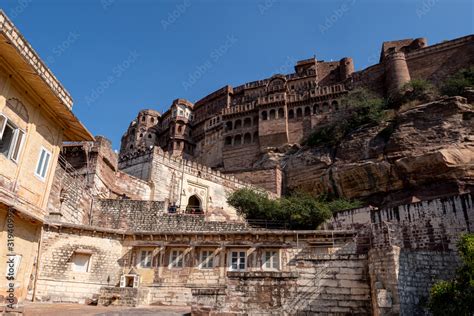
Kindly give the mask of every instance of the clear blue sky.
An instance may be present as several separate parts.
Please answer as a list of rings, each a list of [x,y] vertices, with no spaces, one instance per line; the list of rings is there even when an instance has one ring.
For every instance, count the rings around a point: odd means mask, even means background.
[[[74,111],[94,135],[104,135],[112,140],[115,148],[119,147],[120,137],[140,109],[151,108],[161,111],[166,110],[175,98],[185,98],[193,102],[226,84],[235,85],[268,77],[275,73],[291,72],[295,61],[315,56],[321,60],[337,60],[348,55],[353,58],[357,69],[362,69],[377,62],[382,41],[408,38],[427,37],[430,44],[474,33],[473,16],[473,0],[410,0],[400,1],[380,0],[376,1],[352,0],[337,1],[295,0],[204,0],[153,1],[149,0],[70,0],[66,1],[28,0],[1,0],[0,5],[72,95],[74,100]]]

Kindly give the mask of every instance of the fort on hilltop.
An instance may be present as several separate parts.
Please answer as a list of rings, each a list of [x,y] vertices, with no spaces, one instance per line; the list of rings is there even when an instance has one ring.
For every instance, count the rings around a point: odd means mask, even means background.
[[[252,182],[278,194],[282,191],[280,166],[264,166],[258,165],[263,153],[288,144],[299,144],[316,126],[339,118],[346,106],[340,101],[351,89],[366,88],[382,96],[389,96],[412,79],[424,79],[438,84],[460,69],[474,63],[474,36],[470,35],[429,46],[425,38],[407,39],[382,43],[379,63],[359,71],[354,70],[354,61],[348,57],[329,62],[314,58],[298,61],[294,67],[294,73],[274,75],[270,78],[246,83],[236,87],[227,85],[204,97],[195,103],[182,99],[176,99],[167,111],[161,114],[153,109],[142,110],[130,124],[122,138],[119,159],[124,161],[153,146],[157,146],[170,155],[192,160]]]
[[[459,70],[474,65],[474,35],[470,35],[428,47],[425,39],[384,42],[379,63],[357,73],[350,57],[333,63],[309,59],[297,62],[294,73],[220,89],[194,103],[178,98],[163,115],[153,109],[141,111],[123,136],[120,153],[113,152],[111,142],[102,136],[93,137],[72,112],[73,99],[5,14],[0,10],[0,241],[0,270],[7,273],[0,281],[0,312],[22,314],[25,301],[58,302],[124,307],[173,305],[188,306],[193,316],[294,315],[425,315],[429,289],[437,279],[453,279],[461,261],[455,247],[462,233],[472,232],[474,214],[473,165],[474,90],[465,89],[467,96],[438,97],[430,102],[422,101],[397,110],[392,119],[360,128],[339,142],[336,149],[326,146],[314,147],[297,145],[314,129],[325,124],[339,124],[350,111],[341,100],[351,90],[362,87],[386,97],[413,79],[425,79],[438,84]],[[329,187],[334,195],[348,199],[392,195],[393,205],[371,204],[364,200],[365,207],[339,210],[325,222],[309,230],[290,230],[288,223],[258,218],[245,218],[227,202],[229,194],[243,188],[262,191],[273,199],[296,187],[317,195]]]

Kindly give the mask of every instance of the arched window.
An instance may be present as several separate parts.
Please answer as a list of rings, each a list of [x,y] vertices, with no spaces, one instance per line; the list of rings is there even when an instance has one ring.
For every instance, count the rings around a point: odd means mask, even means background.
[[[251,118],[245,118],[244,121],[244,127],[251,127],[252,123],[252,122]]]
[[[304,111],[304,115],[306,116],[310,116],[311,114],[311,112],[310,107],[306,106],[308,107],[305,107]]]
[[[129,148],[132,149],[134,148],[133,143],[132,146],[131,144]]]
[[[271,109],[269,113],[269,119],[273,120],[274,119],[276,118],[276,113],[275,109]]]
[[[242,124],[241,120],[239,119],[235,121],[234,125],[234,129],[238,129],[241,128]]]
[[[241,145],[241,135],[236,135],[234,138],[234,145]]]
[[[284,113],[284,109],[283,108],[279,108],[278,111],[278,118],[283,118],[285,117]]]
[[[262,113],[262,120],[267,120],[267,113],[268,112],[264,111]]]
[[[301,108],[297,108],[296,113],[297,118],[301,118],[302,116],[302,109]]]
[[[154,118],[152,116],[150,120],[152,124],[153,122],[154,124]]]
[[[180,135],[182,132],[182,126],[180,125],[178,125],[178,129],[177,130]]]
[[[258,124],[258,117],[256,117],[258,116],[254,117],[253,124],[255,126],[259,125]]]
[[[226,124],[226,131],[231,131],[232,129],[232,121],[227,121]]]
[[[329,109],[329,104],[326,102],[324,102],[322,108],[323,112],[327,112]]]
[[[146,119],[146,117],[144,116],[142,116],[141,120],[143,123]]]
[[[334,110],[337,111],[339,110],[339,106],[337,101],[335,100],[333,101],[332,101],[331,105]]]
[[[288,117],[289,119],[293,119],[294,117],[294,110],[292,109],[290,109],[288,113]]]
[[[314,104],[313,107],[313,114],[317,114],[318,107],[317,104]]]
[[[148,138],[152,139],[150,138],[152,138],[152,134],[148,134]]]
[[[250,133],[246,133],[244,136],[244,144],[250,144],[251,142],[251,135]]]
[[[225,139],[225,145],[232,145],[232,138],[231,136],[227,136]]]
[[[188,199],[188,203],[186,207],[186,213],[196,214],[200,214],[203,213],[202,204],[200,199],[197,195],[193,195]]]
[[[258,132],[254,132],[252,142],[255,143],[257,142],[258,138]]]
[[[143,133],[140,133],[139,136],[141,139],[143,137]]]

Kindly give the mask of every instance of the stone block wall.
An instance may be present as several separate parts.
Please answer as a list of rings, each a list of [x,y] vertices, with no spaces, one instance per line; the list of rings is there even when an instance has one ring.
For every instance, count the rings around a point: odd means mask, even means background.
[[[203,215],[183,214],[168,214],[166,202],[160,201],[146,201],[124,200],[105,199],[97,201],[99,207],[93,212],[92,225],[107,228],[131,231],[146,231],[165,232],[188,231],[244,231],[249,229],[246,223],[242,221],[219,221],[211,220],[207,217]]]
[[[438,281],[451,279],[455,276],[455,272],[460,264],[460,260],[456,252],[452,251],[439,251],[416,249],[405,249],[395,246],[387,246],[382,248],[375,248],[369,251],[369,266],[371,286],[371,292],[373,311],[374,315],[391,315],[395,314],[408,315],[419,315],[428,314],[426,307],[431,286]]]
[[[81,233],[65,230],[60,231],[48,228],[44,230],[40,256],[41,256],[39,271],[35,292],[36,300],[43,301],[84,303],[86,299],[90,299],[99,294],[100,287],[110,285],[117,285],[122,271],[121,263],[123,255],[122,251],[121,236],[117,235],[97,234],[90,230],[85,230]],[[88,272],[75,272],[72,268],[72,258],[76,252],[90,255]]]
[[[283,175],[281,169],[276,166],[271,168],[264,168],[256,170],[241,170],[231,172],[230,174],[239,179],[245,182],[251,183],[259,187],[261,187],[273,193],[277,196],[281,196],[282,192],[283,179]]]
[[[83,176],[71,174],[65,170],[64,165],[58,162],[48,202],[48,219],[55,221],[63,221],[76,224],[87,224],[89,221],[89,215],[92,205],[92,193],[90,189],[87,185],[86,180]]]
[[[194,301],[192,311],[196,314],[212,311],[212,315],[324,315],[333,314],[337,315],[356,314],[366,315],[370,313],[371,308],[369,278],[367,260],[367,255],[358,253],[356,246],[351,243],[337,246],[316,247],[302,240],[299,248],[286,249],[282,256],[287,265],[282,271],[227,271],[225,287],[202,290],[193,290]],[[318,251],[330,251],[325,254]]]
[[[227,196],[236,189],[253,186],[238,179],[232,176],[226,175],[209,167],[199,164],[195,162],[167,155],[160,149],[155,147],[154,149],[143,153],[139,156],[122,162],[120,165],[121,170],[134,176],[144,176],[143,180],[150,182],[154,185],[152,199],[176,204],[181,210],[185,210],[190,203],[190,197],[194,196],[200,201],[200,206],[208,218],[215,220],[237,220],[239,219],[234,208],[227,204]]]
[[[456,252],[450,251],[444,251],[416,250],[402,249],[400,253],[398,281],[399,287],[400,309],[401,315],[414,315],[421,314],[426,311],[425,305],[429,296],[429,291],[431,287],[436,281],[452,279],[455,275],[455,271],[460,265],[460,260]]]

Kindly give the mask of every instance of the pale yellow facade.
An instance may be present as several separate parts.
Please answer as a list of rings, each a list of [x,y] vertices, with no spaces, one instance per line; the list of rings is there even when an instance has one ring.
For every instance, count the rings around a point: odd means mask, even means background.
[[[0,9],[0,271],[3,275],[0,279],[0,301],[9,306],[8,298],[14,299],[13,303],[20,302],[33,294],[43,224],[45,219],[47,203],[61,146],[62,140],[92,140],[93,138],[72,113],[72,99],[67,92],[4,13]]]

